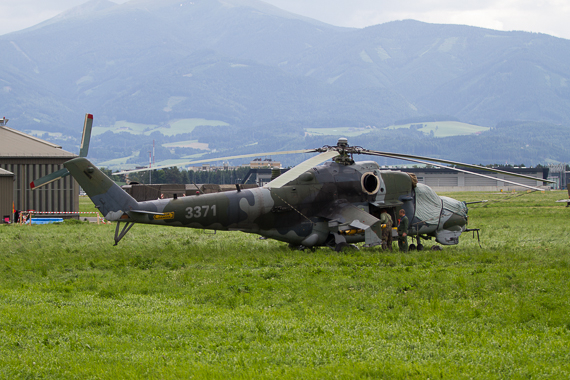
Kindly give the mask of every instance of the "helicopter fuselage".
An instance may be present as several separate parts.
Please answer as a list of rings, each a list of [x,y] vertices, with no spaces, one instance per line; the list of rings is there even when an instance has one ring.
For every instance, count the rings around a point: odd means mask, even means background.
[[[347,138],[340,138],[335,146],[289,151],[268,152],[263,155],[320,153],[304,161],[261,188],[243,190],[238,187],[237,191],[138,202],[86,159],[93,120],[92,114],[86,114],[80,156],[64,163],[65,168],[46,175],[32,182],[29,188],[38,189],[70,174],[80,185],[103,215],[110,221],[116,221],[115,244],[119,242],[135,223],[219,230],[241,231],[260,235],[305,247],[328,246],[338,248],[350,243],[363,242],[368,246],[380,245],[383,225],[379,221],[380,212],[385,209],[396,223],[399,211],[404,210],[409,220],[408,234],[418,238],[434,239],[444,245],[457,244],[461,233],[465,231],[468,217],[466,203],[439,195],[404,172],[383,170],[373,161],[353,162],[354,155],[364,155],[404,160],[441,167],[445,164],[455,165],[454,170],[488,178],[495,178],[456,167],[476,169],[539,181],[534,177],[459,162],[400,153],[377,151],[349,145]],[[261,155],[258,153],[224,157],[223,159],[240,159]],[[178,163],[186,165],[221,160],[217,158]],[[535,186],[517,184],[535,190],[541,190]],[[160,167],[138,169],[134,171],[155,170]],[[123,221],[123,230],[118,232]],[[518,183],[503,179],[507,183]],[[127,174],[133,171],[116,173]]]
[[[366,242],[366,229],[377,222],[381,209],[387,209],[394,221],[400,209],[404,209],[411,222],[409,234],[435,237],[441,244],[457,244],[457,239],[448,241],[437,238],[446,235],[458,237],[465,228],[466,217],[444,209],[436,220],[421,220],[416,217],[416,196],[412,179],[408,174],[397,171],[381,170],[377,163],[370,161],[347,165],[340,163],[330,162],[311,168],[287,185],[279,188],[264,187],[219,193],[207,194],[143,202],[138,203],[137,210],[150,213],[126,212],[128,219],[122,214],[117,220],[128,222],[165,225],[203,229],[239,231],[251,233],[301,246],[311,247],[337,244],[339,234],[348,243]],[[110,215],[109,219],[117,219]]]

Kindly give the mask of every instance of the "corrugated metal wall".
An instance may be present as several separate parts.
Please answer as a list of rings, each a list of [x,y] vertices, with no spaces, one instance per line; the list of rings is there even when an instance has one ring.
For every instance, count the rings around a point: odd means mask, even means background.
[[[13,221],[13,211],[12,206],[14,186],[14,175],[0,175],[0,215],[3,223],[4,216],[9,216],[11,221]]]
[[[423,175],[424,179],[423,183],[429,186],[435,187],[442,186],[458,186],[458,179],[457,175],[452,174],[432,175]]]
[[[68,161],[65,159],[0,159],[0,167],[13,173],[16,179],[13,183],[15,208],[18,210],[29,210],[55,212],[75,212],[79,211],[79,187],[77,183],[71,176],[67,176],[38,189],[32,191],[29,186],[29,183],[46,175],[63,168],[63,162]]]
[[[465,178],[464,182],[465,186],[498,186],[498,179],[496,180],[488,178],[473,175],[465,174]],[[490,177],[497,177],[497,175],[493,173],[486,173],[484,174]],[[513,181],[515,181],[514,178]]]

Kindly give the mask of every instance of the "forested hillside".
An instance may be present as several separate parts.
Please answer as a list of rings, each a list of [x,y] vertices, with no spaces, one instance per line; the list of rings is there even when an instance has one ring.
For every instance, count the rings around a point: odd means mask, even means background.
[[[369,128],[372,132],[355,140],[403,151],[424,151],[457,159],[467,156],[467,161],[495,161],[523,159],[531,162],[547,160],[570,160],[564,148],[570,140],[565,132],[570,121],[570,41],[546,35],[521,32],[507,32],[457,25],[435,25],[410,20],[387,23],[362,29],[340,28],[286,12],[258,0],[132,0],[120,5],[104,0],[94,0],[30,29],[0,36],[3,58],[0,64],[0,102],[3,114],[10,119],[10,126],[52,140],[72,152],[78,151],[83,115],[87,112],[95,114],[95,126],[119,131],[118,122],[138,123],[153,128],[167,128],[181,120],[201,118],[227,127],[181,131],[177,137],[159,132],[129,136],[103,135],[93,141],[91,158],[98,162],[120,158],[133,161],[153,139],[168,142],[194,139],[209,143],[211,148],[197,153],[229,153],[265,151],[334,142],[348,128]],[[416,131],[398,131],[382,129],[402,119],[428,120],[433,115],[447,115],[450,119],[492,128],[479,135],[432,139]],[[189,156],[198,152],[172,149],[160,159]],[[340,129],[331,136],[317,136],[310,128]]]

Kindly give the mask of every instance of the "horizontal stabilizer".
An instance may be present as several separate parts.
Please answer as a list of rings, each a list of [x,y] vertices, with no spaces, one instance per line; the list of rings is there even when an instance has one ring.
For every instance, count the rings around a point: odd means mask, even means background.
[[[40,178],[31,182],[30,185],[30,189],[33,190],[46,185],[70,174],[66,167],[55,172]]]

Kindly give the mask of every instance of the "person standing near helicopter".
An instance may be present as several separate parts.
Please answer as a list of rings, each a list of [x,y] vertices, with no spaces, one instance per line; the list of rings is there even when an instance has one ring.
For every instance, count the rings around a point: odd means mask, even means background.
[[[399,250],[403,252],[408,252],[407,234],[409,226],[409,222],[404,210],[405,209],[400,209],[399,214],[400,217],[397,229],[398,235],[398,242]]]
[[[391,216],[386,209],[382,209],[380,216],[380,221],[382,228],[382,249],[387,249],[392,250],[392,225],[393,225]]]

